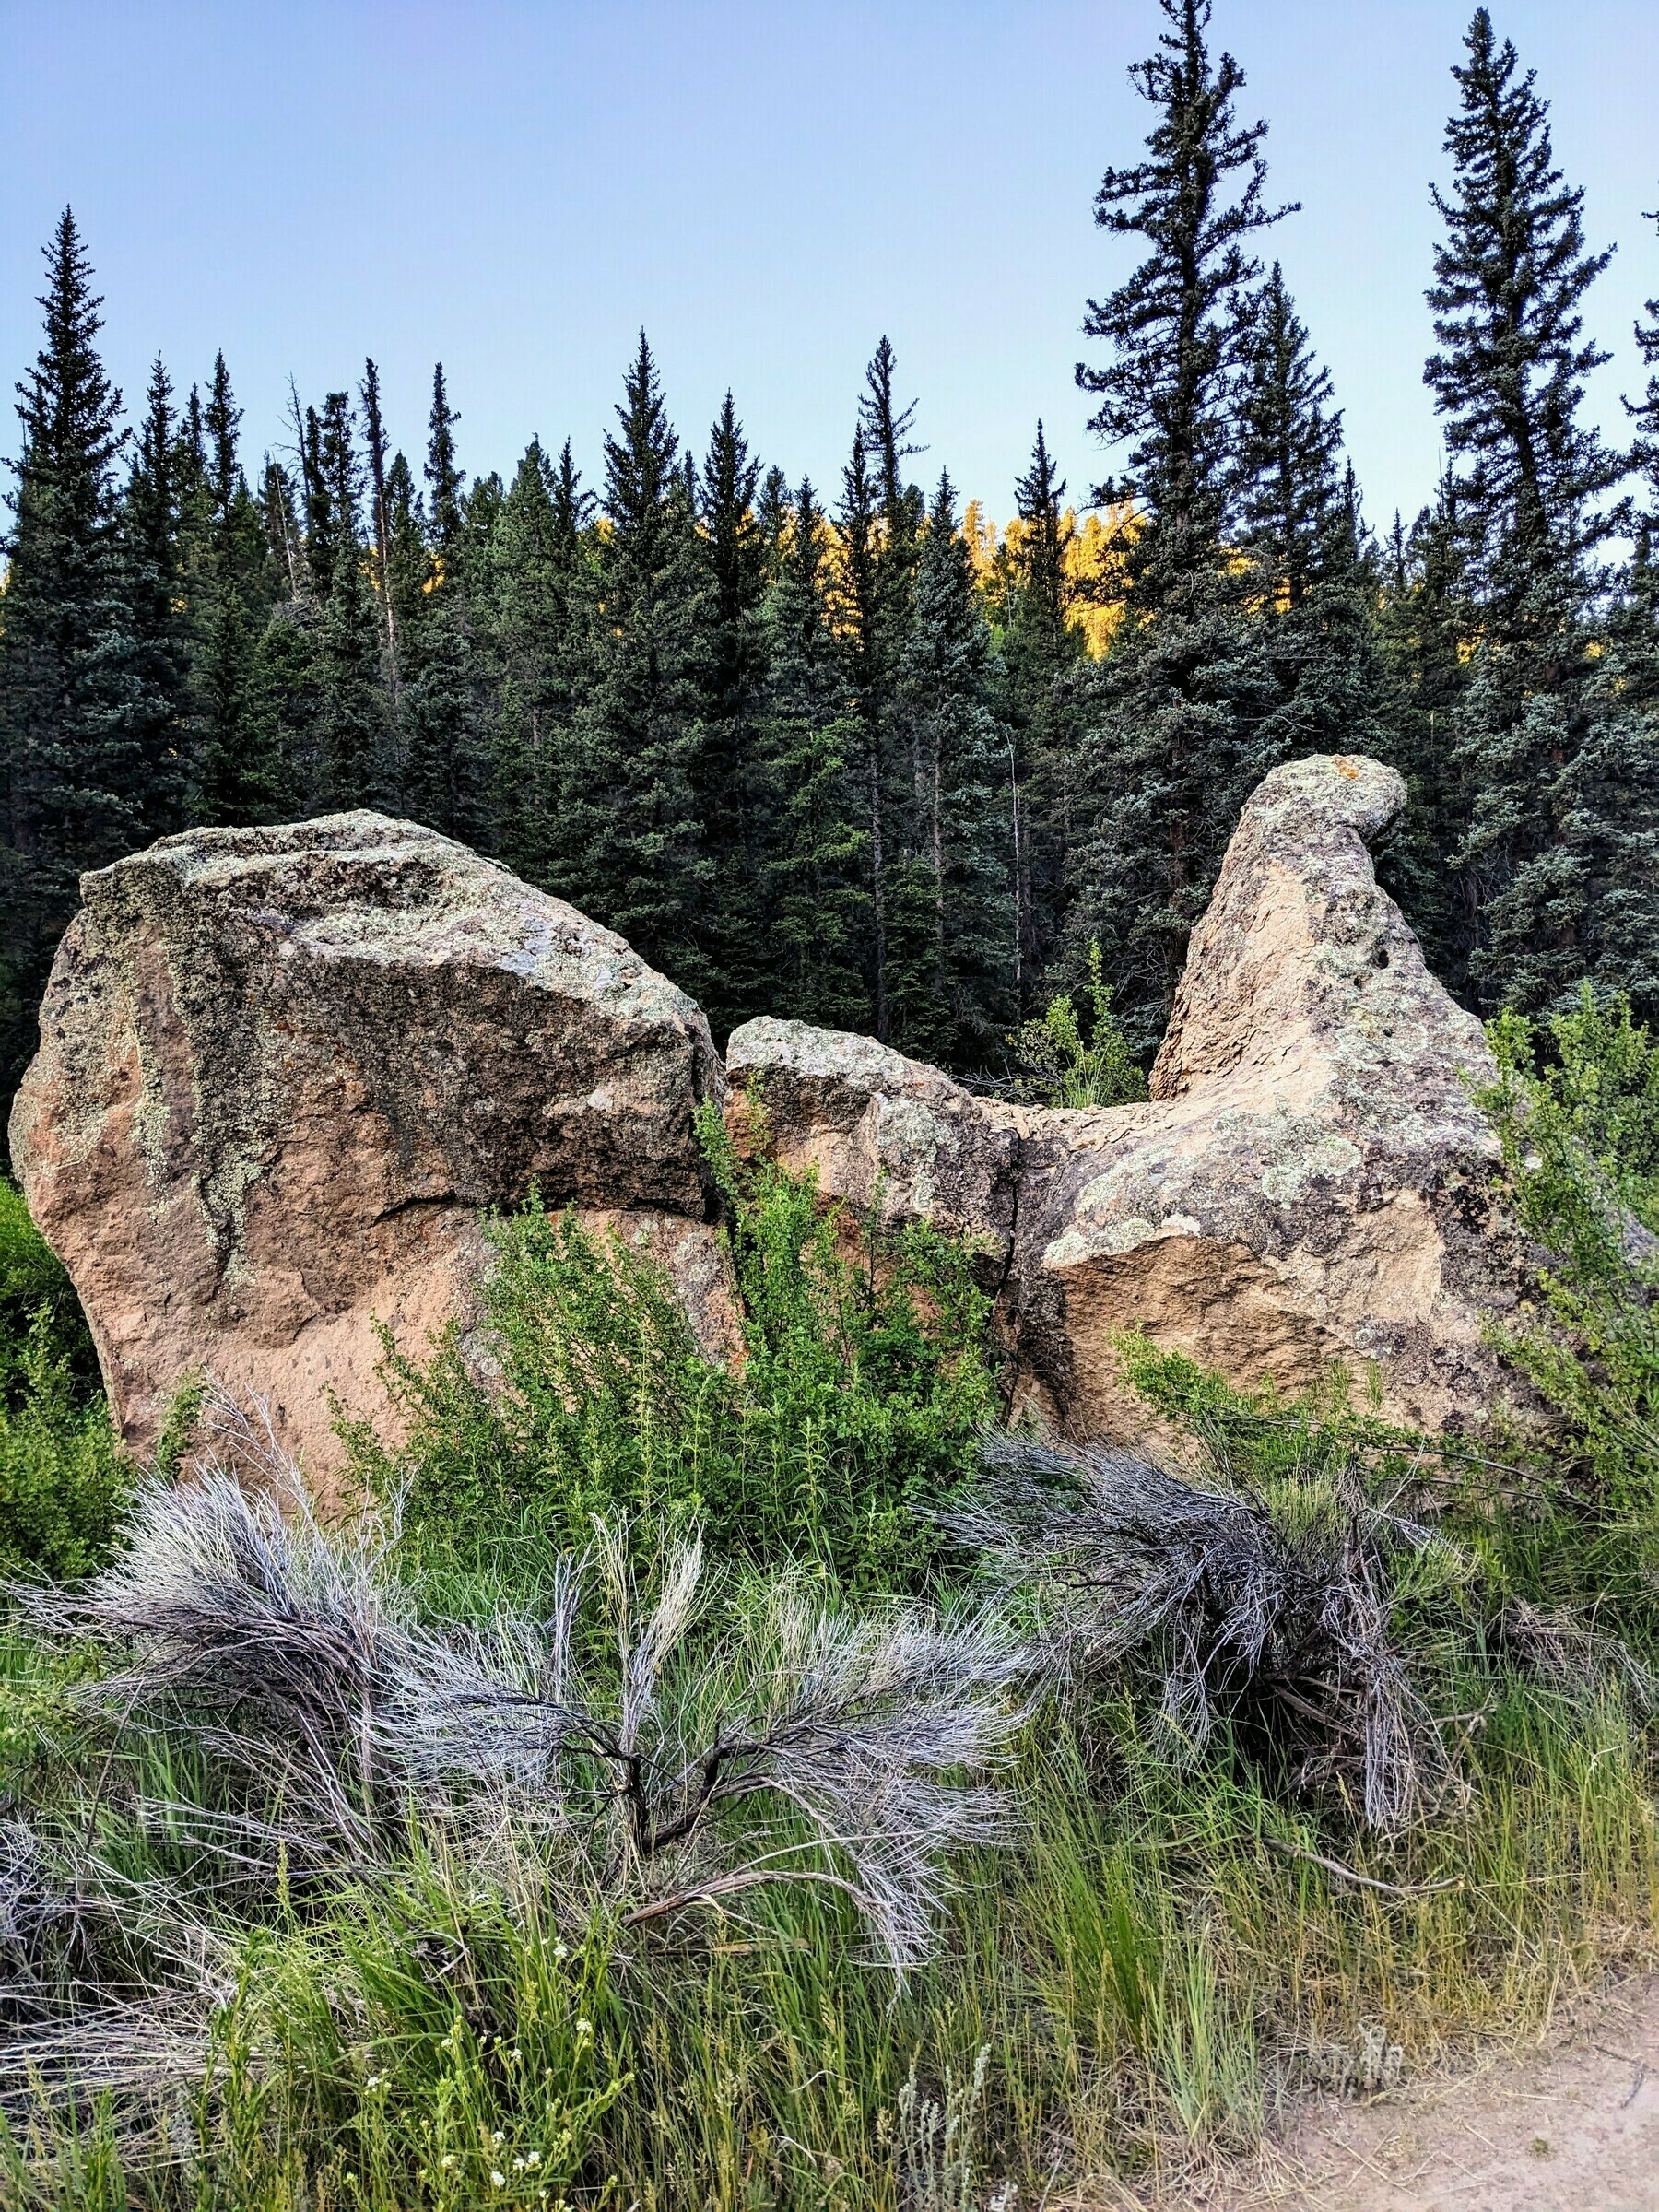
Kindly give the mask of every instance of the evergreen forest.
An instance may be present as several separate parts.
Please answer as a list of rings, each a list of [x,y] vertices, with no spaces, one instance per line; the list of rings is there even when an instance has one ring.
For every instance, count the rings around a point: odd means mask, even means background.
[[[1101,481],[1066,485],[1041,422],[1001,526],[930,455],[927,411],[886,335],[847,402],[845,467],[820,486],[752,451],[735,395],[688,439],[641,332],[594,481],[534,440],[509,480],[463,465],[462,394],[434,368],[425,453],[393,451],[377,363],[347,364],[256,454],[227,362],[156,365],[130,412],[104,364],[94,249],[67,208],[46,247],[41,351],[24,374],[0,613],[0,1105],[16,1090],[79,876],[176,830],[382,808],[464,841],[617,930],[728,1029],[761,1013],[869,1033],[1024,1103],[1086,1109],[1137,1098],[1241,806],[1268,770],[1312,752],[1392,761],[1413,800],[1377,861],[1441,978],[1486,1026],[1459,1149],[1421,1153],[1460,1236],[1478,1214],[1515,1297],[1463,1309],[1414,1284],[1420,1245],[1372,1234],[1411,1184],[1381,1182],[1351,1214],[1312,1198],[1288,1254],[1376,1277],[1410,1258],[1413,1336],[1479,1327],[1502,1386],[1474,1424],[1406,1425],[1360,1332],[1278,1383],[1261,1373],[1288,1316],[1208,1228],[1182,1337],[1150,1295],[1106,1338],[1130,1439],[1082,1438],[1017,1396],[991,1251],[927,1217],[841,1198],[775,1148],[759,1091],[694,1114],[731,1336],[705,1344],[636,1204],[559,1211],[533,1184],[477,1226],[477,1310],[425,1335],[379,1326],[374,1389],[347,1404],[302,1313],[276,1349],[341,1452],[332,1489],[283,1438],[284,1406],[169,1363],[150,1452],[122,1430],[97,1300],[190,1300],[190,1242],[122,1242],[144,1199],[88,1145],[100,1291],[0,1172],[0,2207],[15,2212],[1036,2212],[1051,2207],[1341,2204],[1301,2147],[1382,2104],[1391,2201],[1545,2201],[1488,2187],[1489,2149],[1568,2212],[1637,2202],[1659,2023],[1659,296],[1636,328],[1648,382],[1597,429],[1599,240],[1554,155],[1545,97],[1482,6],[1453,65],[1427,288],[1445,470],[1421,513],[1367,516],[1334,384],[1285,278],[1267,136],[1205,0],[1146,0],[1145,144],[1100,180],[1100,285],[1055,392],[1100,437]],[[1561,2027],[1620,2074],[1530,2100],[1522,2065]],[[278,1228],[344,1240],[318,1175],[265,1184]],[[1456,2127],[1457,2065],[1480,2045],[1505,2144]],[[69,1147],[86,1122],[72,1067],[50,1136]],[[1306,1115],[1316,1181],[1340,1123]],[[392,1138],[328,1151],[331,1175]]]
[[[534,440],[509,480],[463,468],[454,394],[435,368],[425,454],[388,452],[376,363],[293,404],[284,441],[253,454],[225,357],[188,383],[159,359],[133,411],[104,370],[92,248],[67,208],[44,250],[43,339],[22,378],[0,641],[0,1078],[7,1098],[33,1047],[34,1011],[81,872],[191,824],[254,824],[364,806],[408,816],[470,843],[614,928],[707,1007],[716,1036],[758,1012],[873,1033],[913,1055],[994,1076],[1011,1030],[1082,978],[1094,943],[1132,1050],[1153,1048],[1241,801],[1272,765],[1312,750],[1366,751],[1400,767],[1415,802],[1382,869],[1444,981],[1479,1014],[1559,1010],[1584,980],[1659,1010],[1659,305],[1637,335],[1654,375],[1627,400],[1629,441],[1611,444],[1586,419],[1585,384],[1608,358],[1594,335],[1594,287],[1612,249],[1585,234],[1582,194],[1555,163],[1546,99],[1482,7],[1455,64],[1428,288],[1436,347],[1423,371],[1444,427],[1446,469],[1431,506],[1376,524],[1344,453],[1342,407],[1280,268],[1266,125],[1248,119],[1243,70],[1213,39],[1207,0],[1162,0],[1162,35],[1133,74],[1148,128],[1140,156],[1104,172],[1094,205],[1110,288],[1088,301],[1077,394],[1113,473],[1069,488],[1037,423],[1011,521],[999,530],[924,453],[925,416],[887,337],[874,347],[839,483],[817,486],[752,451],[732,396],[700,441],[677,429],[646,334],[626,369],[598,483]]]

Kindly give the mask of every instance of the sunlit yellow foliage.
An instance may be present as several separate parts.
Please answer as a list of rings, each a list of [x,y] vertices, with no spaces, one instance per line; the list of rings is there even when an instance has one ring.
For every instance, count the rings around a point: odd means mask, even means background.
[[[975,578],[982,586],[990,581],[994,571],[999,547],[996,524],[987,515],[981,500],[974,499],[968,502],[963,518],[960,534],[969,550]]]
[[[1090,658],[1103,658],[1122,621],[1124,610],[1124,554],[1140,526],[1131,504],[1124,502],[1079,519],[1076,509],[1067,508],[1060,519],[1062,570],[1072,599],[1067,620],[1081,635]],[[972,500],[965,512],[962,531],[980,584],[990,592],[1007,582],[1030,532],[1030,524],[1017,516],[1001,528],[986,515],[980,500]]]

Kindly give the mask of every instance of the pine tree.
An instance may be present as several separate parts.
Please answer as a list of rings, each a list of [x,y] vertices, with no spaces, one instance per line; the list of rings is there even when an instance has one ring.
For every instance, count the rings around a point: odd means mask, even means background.
[[[1015,486],[1019,533],[1012,534],[1004,610],[1003,647],[1016,757],[1010,800],[1019,919],[1015,994],[1020,1017],[1040,1000],[1043,972],[1059,945],[1063,924],[1071,842],[1071,798],[1077,734],[1076,679],[1082,655],[1081,637],[1070,621],[1071,590],[1065,569],[1066,528],[1062,505],[1066,488],[1053,462],[1040,419],[1029,470]]]
[[[59,935],[76,907],[78,875],[149,841],[142,737],[133,724],[137,685],[114,472],[122,443],[120,396],[97,353],[100,303],[72,211],[66,209],[45,250],[44,343],[18,387],[23,447],[17,464],[8,580],[0,606],[0,766],[4,773],[0,896],[0,995],[8,1000],[6,1033],[0,1042],[0,1096],[7,1100],[34,1043],[34,1012]]]
[[[1068,931],[1074,967],[1098,937],[1135,1049],[1156,1042],[1184,960],[1187,934],[1203,911],[1241,804],[1273,759],[1258,735],[1280,692],[1247,606],[1247,581],[1225,553],[1234,372],[1247,324],[1242,309],[1260,271],[1248,241],[1290,210],[1265,206],[1265,124],[1239,124],[1233,106],[1244,75],[1230,53],[1212,61],[1206,41],[1209,0],[1159,0],[1168,25],[1157,53],[1130,71],[1135,88],[1157,112],[1142,162],[1107,171],[1095,200],[1096,223],[1114,235],[1146,239],[1151,253],[1113,294],[1089,303],[1085,331],[1112,343],[1116,357],[1101,367],[1078,364],[1077,382],[1100,401],[1090,428],[1128,451],[1128,475],[1100,487],[1099,499],[1136,502],[1127,557],[1128,608],[1111,656],[1093,678],[1078,792]]]
[[[989,637],[966,546],[958,529],[953,486],[942,474],[923,539],[900,681],[899,710],[911,759],[921,765],[914,811],[918,834],[904,874],[904,897],[895,914],[891,1018],[894,1042],[924,1058],[960,1061],[982,1055],[1014,1017],[1017,936],[1008,795],[1013,737],[992,710],[996,687]]]
[[[1595,549],[1618,524],[1619,510],[1606,503],[1626,465],[1581,418],[1586,377],[1607,358],[1583,336],[1581,302],[1610,256],[1584,247],[1582,191],[1567,187],[1554,161],[1547,109],[1508,41],[1499,46],[1488,10],[1477,9],[1465,40],[1467,63],[1453,69],[1461,98],[1445,139],[1455,168],[1451,191],[1433,194],[1446,233],[1436,248],[1436,282],[1429,293],[1439,348],[1424,370],[1460,467],[1460,509],[1478,612],[1480,648],[1456,724],[1457,768],[1472,806],[1465,835],[1453,855],[1477,923],[1468,977],[1481,1006],[1546,1006],[1572,990],[1590,959],[1594,925],[1590,864],[1574,822],[1575,760],[1589,738],[1590,690],[1600,650],[1592,627]]]
[[[192,581],[194,647],[192,681],[196,751],[193,815],[205,822],[241,824],[276,819],[293,804],[294,793],[281,757],[263,742],[249,715],[255,654],[277,590],[260,518],[241,465],[238,442],[241,418],[222,352],[218,353],[203,420],[203,457],[198,481],[203,501]]]
[[[362,473],[349,397],[342,391],[326,397],[311,456],[315,477],[308,554],[320,585],[328,580],[318,633],[317,677],[320,700],[316,805],[323,812],[383,804],[387,796],[384,697],[380,686],[376,623],[359,523]]]
[[[870,1006],[862,971],[861,924],[868,898],[861,880],[865,844],[852,766],[861,743],[861,724],[847,711],[841,658],[830,623],[827,531],[810,478],[802,478],[764,613],[767,665],[760,786],[767,832],[757,923],[772,970],[774,1007],[829,1027],[866,1028]]]
[[[754,505],[760,475],[728,391],[712,429],[700,488],[703,536],[712,588],[703,736],[696,796],[704,832],[704,852],[723,888],[707,933],[718,982],[710,1017],[723,1029],[767,1009],[771,996],[767,911],[760,898],[763,866],[757,734],[763,677],[760,610],[767,549]]]
[[[560,814],[570,881],[556,886],[700,998],[715,980],[707,943],[708,912],[717,890],[697,807],[706,677],[707,568],[677,435],[668,419],[654,360],[642,331],[614,432],[605,439],[606,531],[596,550],[595,622]]]
[[[189,641],[184,611],[178,442],[175,438],[171,381],[159,356],[154,362],[121,515],[121,537],[132,645],[126,674],[133,759],[147,828],[158,834],[177,828],[183,814],[189,747]]]
[[[556,465],[533,439],[507,492],[494,542],[487,614],[496,716],[492,753],[500,851],[510,865],[534,883],[557,885],[568,873],[559,844],[562,794],[571,766],[571,728],[578,692],[580,660],[589,613],[588,564],[583,543],[594,500],[582,488],[568,440]]]
[[[1246,242],[1293,209],[1264,206],[1265,124],[1238,124],[1232,105],[1246,78],[1229,53],[1212,64],[1206,38],[1210,0],[1159,0],[1170,29],[1160,34],[1159,52],[1129,71],[1135,90],[1159,115],[1147,141],[1148,159],[1106,172],[1095,198],[1096,223],[1116,236],[1146,239],[1152,251],[1124,285],[1103,300],[1089,300],[1084,331],[1112,345],[1116,358],[1102,367],[1078,363],[1076,382],[1100,401],[1088,427],[1108,444],[1128,447],[1129,472],[1098,489],[1101,504],[1133,498],[1144,518],[1131,555],[1136,609],[1159,606],[1186,576],[1213,568],[1223,525],[1230,433],[1230,378],[1239,347],[1240,309],[1260,269]]]
[[[849,712],[859,733],[854,771],[860,792],[869,883],[869,996],[877,1039],[887,1041],[889,1029],[888,935],[890,776],[886,756],[885,710],[887,700],[883,625],[879,588],[880,524],[877,486],[870,473],[863,420],[854,426],[851,455],[842,474],[842,498],[837,513],[838,558],[830,597],[834,625],[841,644],[849,697]]]
[[[402,709],[404,729],[403,804],[408,813],[429,827],[486,850],[493,843],[486,713],[470,605],[474,582],[485,568],[475,511],[454,453],[453,427],[459,417],[450,408],[441,363],[434,371],[426,476],[430,544],[429,569],[404,644]]]

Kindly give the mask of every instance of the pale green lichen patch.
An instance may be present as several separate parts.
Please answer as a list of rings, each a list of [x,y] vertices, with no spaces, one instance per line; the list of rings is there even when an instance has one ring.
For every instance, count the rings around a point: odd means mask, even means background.
[[[1286,1147],[1263,1172],[1261,1186],[1265,1195],[1275,1204],[1288,1206],[1296,1203],[1314,1181],[1336,1181],[1359,1165],[1363,1156],[1359,1146],[1329,1130]]]

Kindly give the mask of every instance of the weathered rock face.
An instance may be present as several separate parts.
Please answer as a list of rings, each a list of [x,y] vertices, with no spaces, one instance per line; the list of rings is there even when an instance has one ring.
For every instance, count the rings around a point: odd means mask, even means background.
[[[284,1435],[323,1474],[333,1453],[327,1391],[364,1407],[375,1404],[376,1318],[411,1348],[453,1314],[466,1322],[485,1251],[481,1212],[540,1188],[547,1203],[572,1203],[660,1253],[712,1349],[729,1347],[734,1308],[710,1214],[693,1112],[724,1087],[703,1015],[614,935],[451,841],[413,825],[361,811],[282,828],[189,832],[83,878],[83,910],[65,936],[41,1012],[41,1044],[12,1113],[11,1147],[33,1215],[77,1283],[124,1434],[143,1449],[178,1378],[206,1366],[229,1386],[265,1396]]]
[[[1378,1373],[1386,1411],[1436,1428],[1478,1423],[1491,1407],[1500,1379],[1480,1326],[1516,1298],[1519,1252],[1488,1197],[1495,1147],[1469,1088],[1491,1070],[1482,1032],[1430,973],[1399,910],[1376,883],[1367,845],[1406,802],[1398,775],[1365,759],[1314,758],[1275,771],[1248,802],[1190,958],[1147,1104],[1085,1112],[1019,1110],[973,1098],[943,1076],[868,1043],[790,1023],[752,1022],[734,1034],[727,1053],[733,1085],[764,1100],[781,1158],[817,1168],[825,1192],[867,1206],[877,1192],[888,1220],[918,1217],[982,1239],[998,1267],[999,1316],[1017,1359],[1020,1397],[1076,1430],[1133,1433],[1141,1418],[1119,1383],[1111,1340],[1131,1325],[1244,1382],[1307,1388],[1335,1361]]]
[[[33,1213],[82,1293],[123,1430],[142,1450],[179,1378],[198,1367],[268,1402],[283,1435],[324,1478],[334,1452],[327,1394],[374,1406],[378,1319],[409,1349],[450,1318],[474,1318],[487,1208],[541,1192],[658,1253],[712,1353],[735,1348],[736,1312],[692,1120],[726,1085],[700,1010],[611,934],[442,837],[359,812],[274,830],[195,831],[88,877],[41,1011],[41,1047],[13,1112],[12,1148]],[[1435,1428],[1480,1422],[1500,1387],[1480,1325],[1516,1297],[1520,1253],[1488,1196],[1494,1147],[1468,1086],[1490,1072],[1480,1028],[1450,1001],[1372,871],[1367,843],[1405,803],[1399,778],[1368,759],[1313,758],[1276,771],[1248,803],[1200,927],[1146,1104],[1080,1113],[990,1102],[872,1041],[772,1019],[747,1023],[730,1039],[727,1070],[788,1165],[816,1168],[824,1193],[972,1240],[1017,1368],[1018,1399],[1077,1431],[1134,1434],[1143,1418],[1119,1382],[1112,1339],[1132,1325],[1245,1382],[1307,1387],[1336,1361],[1379,1375],[1385,1410]]]
[[[975,1241],[987,1277],[1001,1283],[1013,1245],[1023,1124],[1018,1111],[973,1097],[944,1073],[865,1037],[767,1018],[740,1026],[728,1039],[726,1075],[735,1092],[763,1106],[772,1148],[794,1172],[815,1170],[822,1192],[845,1199],[888,1226],[925,1219],[948,1234]]]

